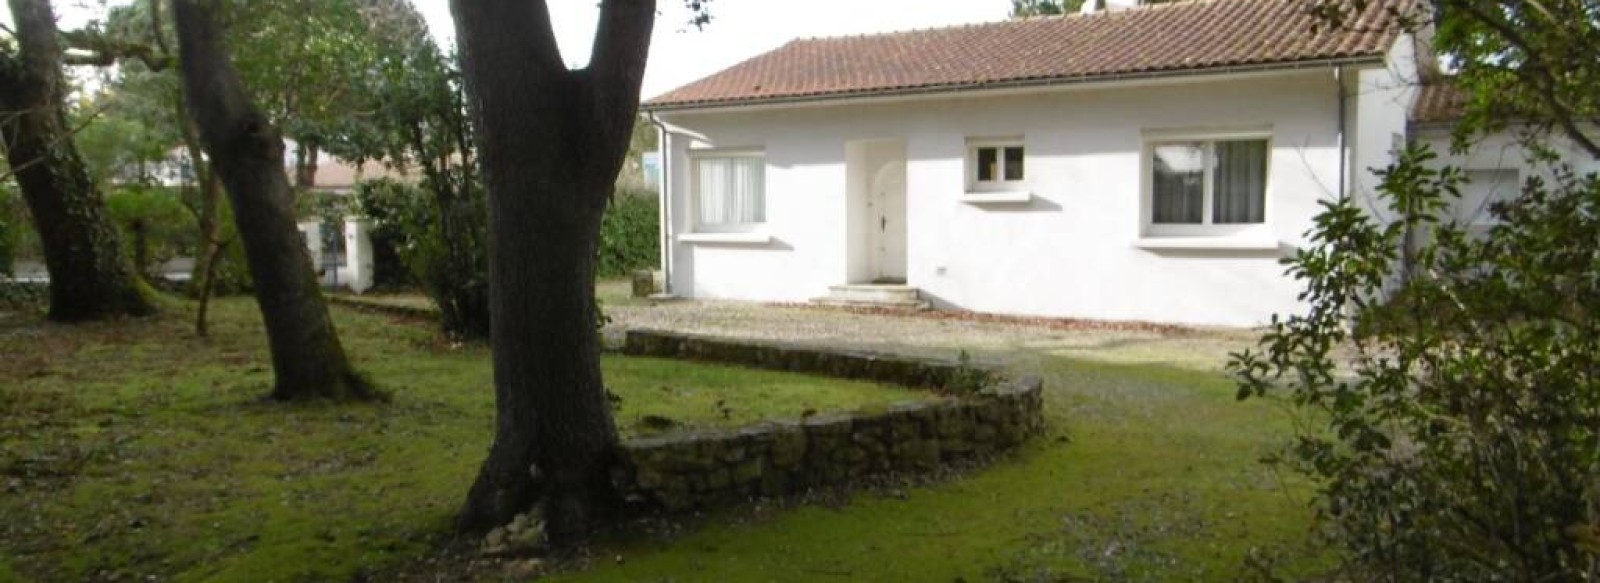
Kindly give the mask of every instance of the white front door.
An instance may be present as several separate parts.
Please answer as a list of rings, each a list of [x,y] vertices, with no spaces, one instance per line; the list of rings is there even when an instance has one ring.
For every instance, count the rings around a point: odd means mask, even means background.
[[[870,241],[873,259],[875,282],[886,283],[905,283],[907,270],[906,251],[906,169],[903,161],[886,162],[876,173],[871,183],[869,203],[872,213],[872,221],[869,225]]]

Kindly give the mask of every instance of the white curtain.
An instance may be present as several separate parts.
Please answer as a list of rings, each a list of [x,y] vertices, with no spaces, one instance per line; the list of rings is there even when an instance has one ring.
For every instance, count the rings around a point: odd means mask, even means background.
[[[760,223],[764,221],[764,159],[756,156],[740,156],[736,157],[708,157],[696,159],[698,220],[700,225],[734,225]]]
[[[1264,197],[1267,149],[1265,140],[1243,140],[1239,141],[1220,141],[1214,143],[1215,166],[1213,172],[1213,224],[1264,223]]]

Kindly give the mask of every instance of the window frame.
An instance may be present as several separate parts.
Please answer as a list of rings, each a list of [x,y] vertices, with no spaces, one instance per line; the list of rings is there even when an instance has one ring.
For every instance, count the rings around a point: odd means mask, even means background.
[[[966,192],[1002,192],[1026,190],[1029,176],[1027,146],[1023,137],[1019,136],[1006,137],[970,138],[966,140],[965,170]],[[979,180],[978,154],[979,149],[992,148],[996,150],[996,159],[998,163],[997,180]],[[1018,180],[1005,180],[1006,170],[1005,152],[1006,148],[1018,148],[1022,150],[1023,177]]]
[[[764,149],[756,148],[731,148],[727,149],[695,149],[688,152],[689,174],[688,178],[689,194],[687,205],[691,224],[690,233],[746,233],[759,231],[765,228],[769,220],[766,158]],[[762,166],[761,183],[762,195],[760,203],[761,207],[761,221],[744,223],[723,223],[709,224],[701,222],[701,200],[699,163],[707,159],[731,159],[734,158],[755,158],[760,160]]]
[[[1141,199],[1140,212],[1141,235],[1148,237],[1270,237],[1274,206],[1273,197],[1274,138],[1270,127],[1257,129],[1178,131],[1146,131],[1142,137],[1140,168]],[[1215,223],[1214,143],[1228,141],[1264,141],[1266,157],[1263,181],[1262,221],[1258,223]],[[1154,151],[1158,146],[1186,142],[1203,142],[1206,157],[1204,170],[1201,223],[1157,223],[1154,219]]]

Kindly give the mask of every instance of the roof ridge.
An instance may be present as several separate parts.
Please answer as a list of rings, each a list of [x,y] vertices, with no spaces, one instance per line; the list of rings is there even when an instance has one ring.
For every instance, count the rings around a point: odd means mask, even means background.
[[[649,100],[646,107],[686,107],[694,104],[737,103],[931,91],[949,91],[1139,75],[1158,75],[1214,69],[1290,67],[1303,68],[1319,62],[1374,62],[1388,52],[1401,26],[1389,10],[1415,0],[1372,0],[1355,17],[1371,28],[1358,34],[1317,34],[1305,0],[1183,0],[1085,15],[1076,14],[840,36],[792,39],[779,48],[758,55]]]
[[[1145,4],[1113,10],[1107,9],[1098,10],[1087,14],[1076,12],[1051,15],[1039,15],[1020,18],[961,23],[895,30],[834,35],[793,37],[789,42],[794,43],[817,42],[858,39],[868,39],[987,27],[997,27],[1054,21],[1081,20],[1109,16],[1124,15],[1209,4],[1225,3],[1289,3],[1295,0],[1171,0]]]

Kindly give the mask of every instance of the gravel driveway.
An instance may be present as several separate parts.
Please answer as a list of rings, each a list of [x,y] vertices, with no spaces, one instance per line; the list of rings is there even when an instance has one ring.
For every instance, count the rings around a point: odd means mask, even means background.
[[[781,340],[949,358],[965,350],[984,359],[1006,363],[1040,357],[1062,357],[1124,363],[1157,363],[1199,370],[1219,370],[1230,352],[1252,346],[1258,332],[1244,329],[1202,329],[1144,324],[1001,317],[945,312],[897,312],[851,310],[801,305],[781,305],[726,301],[678,301],[651,305],[635,301],[606,301],[605,311],[613,320],[607,331],[616,335],[628,328],[654,328],[731,337]]]

